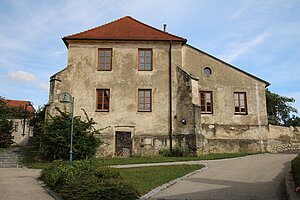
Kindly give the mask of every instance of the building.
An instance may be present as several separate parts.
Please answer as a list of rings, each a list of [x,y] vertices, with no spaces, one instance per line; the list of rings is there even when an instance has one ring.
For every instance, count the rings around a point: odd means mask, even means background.
[[[33,118],[35,110],[30,101],[26,101],[14,100],[4,99],[3,101],[7,103],[5,105],[21,109],[20,110],[20,116],[13,119],[9,119],[13,121],[13,130],[12,134],[13,138],[13,145],[23,146],[27,145],[29,137],[33,136],[33,127],[29,125],[29,120]]]
[[[137,154],[156,154],[160,149],[169,148],[170,140],[173,146],[185,146],[190,153],[198,154],[224,152],[249,152],[266,151],[268,127],[266,107],[265,89],[269,83],[235,67],[188,44],[186,39],[152,27],[136,20],[131,17],[127,16],[117,20],[95,28],[62,38],[68,50],[68,64],[66,68],[50,77],[50,94],[46,112],[52,115],[56,114],[55,107],[62,107],[57,98],[61,92],[68,92],[75,98],[75,115],[83,115],[81,108],[85,109],[89,117],[93,118],[97,123],[98,128],[111,126],[98,136],[106,143],[99,148],[97,156],[127,156]]]

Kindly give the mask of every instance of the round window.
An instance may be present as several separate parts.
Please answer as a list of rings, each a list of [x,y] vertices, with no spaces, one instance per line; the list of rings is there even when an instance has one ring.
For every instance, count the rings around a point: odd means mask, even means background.
[[[203,71],[204,75],[208,76],[212,74],[212,72],[210,68],[211,67],[205,67]]]

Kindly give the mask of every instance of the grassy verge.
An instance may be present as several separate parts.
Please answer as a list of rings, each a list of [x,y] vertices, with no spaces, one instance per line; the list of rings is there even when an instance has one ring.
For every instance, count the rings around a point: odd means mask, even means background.
[[[96,159],[100,166],[120,165],[133,164],[154,163],[174,162],[187,161],[209,160],[224,159],[230,158],[241,157],[249,155],[259,154],[261,153],[229,153],[227,154],[210,154],[202,156],[192,157],[163,157],[159,155],[154,155],[151,157],[141,157],[119,158],[100,158]],[[51,163],[40,160],[39,161],[36,157],[38,151],[35,149],[29,149],[28,151],[24,153],[23,160],[23,164],[30,168],[34,168],[43,169],[47,168]]]
[[[295,182],[295,185],[298,187],[300,187],[300,153],[292,162],[292,171]]]
[[[140,196],[161,185],[175,179],[183,176],[189,173],[202,168],[204,166],[202,165],[173,165],[169,166],[155,166],[147,167],[129,168],[125,168],[119,169],[121,175],[125,181],[125,182],[134,187],[137,191],[139,196]]]
[[[260,153],[231,153],[229,154],[210,154],[202,156],[192,157],[163,157],[159,156],[153,157],[140,157],[120,158],[98,158],[98,160],[102,166],[117,165],[135,164],[152,163],[176,162],[184,161],[188,161],[209,160],[223,159],[239,157],[250,155],[258,154]]]

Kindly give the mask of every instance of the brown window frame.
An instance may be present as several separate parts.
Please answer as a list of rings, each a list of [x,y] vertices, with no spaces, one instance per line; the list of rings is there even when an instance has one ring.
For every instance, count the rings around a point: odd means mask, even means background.
[[[199,91],[199,97],[200,101],[201,113],[204,114],[213,114],[213,92],[211,91]],[[211,111],[207,111],[207,106],[208,108],[207,104],[206,99],[206,94],[209,93],[210,95]],[[203,106],[201,103],[201,99],[202,101],[201,94],[202,93],[204,93],[204,102],[205,102]],[[202,106],[206,107],[205,108],[204,112],[203,110],[202,112]]]
[[[138,89],[138,111],[141,112],[152,112],[152,89]],[[141,97],[140,94],[141,91],[147,92],[145,91],[150,91],[150,108],[148,111],[146,108],[147,103],[146,102],[146,94],[145,92],[143,97],[144,99],[144,103],[141,103],[140,100]],[[143,109],[140,109],[140,104],[143,104]]]
[[[110,109],[110,89],[96,89],[96,111],[105,112],[109,112]],[[103,94],[106,90],[107,91],[109,92],[108,95],[108,109],[105,109],[104,106],[105,102],[104,100],[105,96]],[[99,102],[99,92],[102,92],[102,99],[101,100],[102,108],[98,108]]]
[[[111,71],[112,69],[112,52],[113,54],[112,48],[99,48],[98,51],[98,66],[97,70],[100,71]],[[101,62],[100,64],[100,52],[103,51],[104,51],[104,69],[101,69],[100,66]],[[107,51],[110,51],[110,68],[107,68],[106,63],[106,56],[105,56]]]
[[[138,70],[141,71],[152,71],[153,69],[153,50],[151,49],[138,49]],[[146,55],[146,52],[149,51],[150,51],[150,69],[146,69],[146,59],[144,59],[144,69],[142,69],[140,63],[141,65],[140,58],[141,60],[140,52],[143,51],[144,51],[144,55]]]
[[[246,115],[248,114],[247,103],[247,97],[246,92],[234,92],[234,114],[239,115]],[[241,111],[242,107],[241,109],[241,100],[240,95],[243,94],[244,96],[244,103],[245,111]],[[239,111],[236,111],[235,97],[236,93],[238,96],[238,105]]]

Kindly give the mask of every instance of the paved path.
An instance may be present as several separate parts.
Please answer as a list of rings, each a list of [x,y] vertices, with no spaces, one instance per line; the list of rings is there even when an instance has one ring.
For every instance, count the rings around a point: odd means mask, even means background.
[[[282,200],[286,199],[284,181],[284,177],[289,168],[290,162],[297,154],[293,153],[286,153],[284,154],[268,154],[260,156],[251,157],[240,159],[222,161],[206,162],[202,162],[209,168],[186,179],[179,182],[155,195],[152,199],[183,199],[228,200]]]
[[[35,170],[19,168],[0,168],[0,200],[54,200],[44,189],[38,182],[37,178],[38,178],[40,174],[40,170]]]

